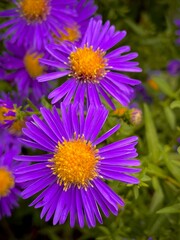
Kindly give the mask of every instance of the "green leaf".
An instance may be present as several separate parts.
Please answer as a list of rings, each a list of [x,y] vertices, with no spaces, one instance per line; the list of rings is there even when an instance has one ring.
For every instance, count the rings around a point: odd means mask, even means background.
[[[108,228],[104,226],[100,226],[98,227],[100,231],[101,231],[106,235],[111,235],[111,234]]]
[[[169,157],[168,159],[167,153],[164,152],[164,160],[168,169],[175,179],[180,182],[180,168],[175,165]]]
[[[150,208],[150,213],[152,213],[156,211],[162,204],[164,199],[164,195],[160,184],[158,178],[154,177],[152,179],[153,186],[155,190],[155,191],[152,198]]]
[[[160,146],[156,129],[151,113],[148,106],[145,103],[144,108],[144,115],[145,123],[146,137],[148,148],[149,153],[152,159],[152,161],[157,162],[159,158],[160,154]]]
[[[139,196],[139,190],[137,186],[136,185],[133,189],[134,195],[136,200]]]
[[[176,213],[180,213],[180,203],[178,203],[173,205],[172,205],[161,209],[156,212],[159,214],[165,214],[168,213],[166,214]]]
[[[172,102],[170,106],[172,109],[176,108],[180,108],[180,100],[176,100]]]
[[[138,35],[142,36],[146,35],[145,29],[144,29],[139,25],[138,25],[130,19],[127,18],[124,20],[127,25]]]
[[[165,107],[164,108],[165,115],[170,127],[171,127],[172,130],[174,130],[176,126],[176,120],[174,112],[167,106]]]
[[[177,150],[180,155],[180,145],[177,149]]]
[[[158,85],[160,90],[165,94],[170,97],[173,98],[177,97],[176,96],[176,95],[167,81],[166,82],[165,76],[154,76],[153,79]]]

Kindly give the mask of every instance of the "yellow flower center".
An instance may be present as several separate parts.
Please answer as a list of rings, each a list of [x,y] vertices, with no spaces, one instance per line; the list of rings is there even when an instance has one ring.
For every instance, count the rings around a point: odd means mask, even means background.
[[[83,48],[77,48],[76,51],[75,51],[70,54],[69,61],[72,72],[73,77],[74,77],[79,80],[85,82],[98,83],[100,79],[104,76],[105,76],[106,72],[105,68],[107,64],[107,60],[105,59],[104,58],[105,52],[102,52],[99,48],[95,51],[94,51],[92,46],[87,48],[86,44]]]
[[[49,2],[49,0],[21,0],[19,4],[20,11],[22,15],[27,21],[31,23],[34,22],[46,20],[46,18],[50,11]]]
[[[66,35],[64,32],[60,31],[59,30],[60,36],[61,37],[55,36],[54,35],[55,40],[57,40],[61,42],[66,41],[74,42],[79,40],[81,36],[81,33],[80,33],[78,25],[75,25],[71,27],[65,27]]]
[[[56,151],[52,159],[48,160],[53,163],[50,167],[55,175],[57,176],[58,180],[58,184],[63,185],[65,190],[66,190],[73,185],[77,186],[79,188],[84,187],[82,188],[87,188],[92,180],[98,176],[97,168],[97,164],[100,158],[98,155],[98,150],[94,147],[82,137],[75,140],[67,141],[62,142],[64,143],[58,143]]]
[[[14,177],[13,177],[11,172],[10,172],[4,167],[0,167],[0,197],[4,197],[8,195],[10,191],[10,189],[14,187],[15,183],[14,181]]]
[[[22,128],[25,127],[25,121],[23,120],[16,120],[16,122],[15,120],[9,129],[9,132],[12,134],[14,134],[18,136],[22,134]]]
[[[35,78],[43,74],[44,68],[44,67],[40,65],[39,60],[44,55],[40,54],[39,55],[36,53],[27,53],[24,58],[24,64],[27,71],[29,75],[33,78]]]
[[[6,120],[14,120],[15,118],[15,116],[5,116],[5,113],[6,115],[9,111],[13,111],[14,113],[15,110],[4,107],[6,106],[1,106],[0,109],[0,123],[3,124],[4,124]]]

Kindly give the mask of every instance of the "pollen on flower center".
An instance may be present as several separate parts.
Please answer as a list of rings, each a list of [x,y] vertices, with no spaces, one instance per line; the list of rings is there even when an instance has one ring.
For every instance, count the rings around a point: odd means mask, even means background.
[[[75,51],[70,54],[69,61],[72,72],[72,75],[77,79],[84,82],[98,83],[99,81],[106,73],[105,67],[107,66],[107,59],[104,58],[105,52],[104,52],[99,49],[95,50],[94,51],[92,46],[87,48],[86,44],[83,48],[77,48],[76,51]]]
[[[12,175],[10,171],[9,171],[4,167],[0,167],[0,198],[3,197],[7,196],[9,193],[10,189],[14,187],[15,183],[14,181],[14,177]]]
[[[14,109],[5,108],[7,107],[5,106],[0,106],[0,123],[3,124],[4,124],[6,120],[14,120],[15,118],[15,116],[6,116],[6,115],[9,111],[13,111],[14,113]]]
[[[27,71],[29,75],[33,78],[35,78],[43,74],[44,68],[44,67],[40,65],[39,60],[41,57],[42,59],[42,54],[32,53],[27,53],[24,58],[24,64]]]
[[[81,36],[81,34],[79,30],[79,26],[77,24],[75,25],[71,26],[73,27],[65,27],[66,35],[64,32],[60,31],[59,30],[60,37],[55,35],[54,37],[56,41],[57,40],[61,42],[65,41],[74,42],[79,40]]]
[[[26,126],[25,123],[25,121],[23,120],[16,120],[16,122],[15,120],[9,129],[9,132],[12,134],[14,134],[18,136],[22,134],[22,128]]]
[[[83,137],[73,140],[69,141],[65,141],[62,143],[58,143],[56,151],[52,159],[48,160],[53,163],[50,166],[53,172],[53,174],[57,175],[58,181],[59,184],[64,186],[64,190],[66,190],[72,185],[76,186],[79,188],[86,188],[90,185],[90,181],[98,176],[97,167],[98,162],[100,158],[97,153],[98,153],[97,149],[89,142],[87,142]]]
[[[30,23],[39,21],[46,20],[46,18],[49,13],[50,9],[49,4],[49,0],[21,0],[19,4],[20,10],[21,13],[24,18]]]

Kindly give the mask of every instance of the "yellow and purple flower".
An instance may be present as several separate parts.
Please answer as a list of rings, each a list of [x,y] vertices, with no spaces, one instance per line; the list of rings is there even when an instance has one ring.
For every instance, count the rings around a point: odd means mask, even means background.
[[[118,214],[119,205],[124,206],[124,201],[105,182],[105,180],[116,180],[122,182],[133,184],[138,184],[139,180],[131,175],[140,171],[140,168],[132,168],[141,164],[136,158],[137,154],[135,147],[137,140],[135,136],[120,140],[105,146],[98,147],[98,145],[108,138],[120,128],[119,124],[115,126],[107,132],[100,136],[98,136],[101,129],[108,115],[108,111],[101,105],[98,109],[94,106],[90,106],[85,114],[84,107],[76,105],[69,105],[68,107],[61,103],[60,115],[55,106],[51,111],[45,108],[41,108],[43,119],[35,115],[31,117],[34,121],[27,123],[27,128],[23,128],[24,137],[21,142],[32,148],[40,149],[46,154],[31,156],[20,155],[15,158],[16,160],[31,163],[30,165],[18,169],[17,173],[17,181],[20,183],[25,183],[25,189],[22,193],[23,198],[28,198],[34,195],[39,194],[31,204],[37,208],[42,207],[41,218],[45,217],[46,222],[53,217],[53,224],[63,224],[70,214],[70,226],[74,227],[76,220],[82,228],[86,222],[89,227],[94,227],[96,224],[96,219],[99,223],[103,222],[100,210],[107,218],[111,211],[114,215]]]
[[[43,82],[53,80],[68,75],[69,79],[65,83],[54,90],[49,94],[49,98],[52,99],[53,104],[64,98],[64,102],[68,104],[73,98],[75,103],[84,102],[84,98],[87,98],[88,104],[94,104],[97,106],[101,105],[100,95],[105,99],[112,108],[116,108],[115,107],[110,97],[111,96],[123,105],[127,105],[130,101],[133,91],[132,86],[139,84],[139,81],[122,74],[121,72],[139,72],[142,70],[138,66],[138,62],[130,61],[139,55],[136,53],[123,54],[130,51],[130,46],[122,46],[114,50],[110,51],[109,50],[122,40],[126,36],[126,31],[115,31],[115,27],[110,25],[109,20],[103,26],[101,20],[98,21],[91,19],[87,29],[80,43],[75,45],[68,45],[63,44],[61,45],[51,44],[45,49],[53,56],[54,60],[42,59],[39,61],[42,63],[49,66],[56,67],[56,71],[41,76],[37,78],[39,82]]]
[[[75,16],[74,6],[77,2],[74,0],[65,0],[67,1],[59,0],[11,0],[16,6],[12,9],[5,10],[0,13],[0,17],[7,18],[11,18],[0,25],[0,28],[8,28],[2,37],[6,38],[10,36],[13,43],[16,43],[20,46],[33,47],[40,50],[49,42],[53,41],[52,37],[52,33],[56,34],[58,32],[58,28],[63,28],[65,23],[73,23],[73,16]]]
[[[13,86],[17,86],[18,92],[21,96],[22,98],[29,97],[35,102],[39,101],[39,99],[50,91],[50,85],[46,83],[47,84],[42,84],[37,81],[36,78],[45,72],[47,72],[49,68],[43,66],[39,63],[39,59],[45,55],[49,55],[43,51],[37,51],[33,50],[23,47],[24,46],[18,47],[17,45],[13,44],[8,41],[5,45],[6,45],[7,52],[4,52],[0,59],[4,69],[6,70],[7,74],[5,75],[5,79],[10,82]]]
[[[20,149],[21,149],[19,144],[17,144],[17,139],[12,136],[10,136],[7,132],[3,131],[1,131],[0,138],[2,144],[0,146],[0,219],[4,216],[11,216],[11,212],[13,208],[18,206],[18,198],[20,197],[21,189],[21,185],[18,183],[16,181],[15,171],[17,170],[18,166],[17,162],[12,159],[16,156],[16,155],[20,153]]]
[[[89,23],[89,19],[94,15],[97,9],[97,7],[94,3],[94,0],[80,0],[82,1],[78,1],[76,6],[75,7],[76,12],[77,10],[77,14],[74,18],[74,19],[73,23],[69,24],[67,21],[67,25],[64,26],[64,30],[63,32],[60,28],[59,32],[59,36],[55,35],[55,42],[60,43],[65,42],[63,41],[68,41],[72,43],[80,41],[80,40],[83,36],[86,30]],[[96,18],[100,18],[99,14]]]

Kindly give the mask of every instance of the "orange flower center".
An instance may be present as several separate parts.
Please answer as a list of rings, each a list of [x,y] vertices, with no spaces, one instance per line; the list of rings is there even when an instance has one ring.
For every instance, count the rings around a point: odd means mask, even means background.
[[[42,75],[44,71],[44,67],[40,65],[39,60],[43,56],[42,54],[32,53],[27,53],[24,58],[24,64],[26,69],[28,73],[32,78],[36,78],[41,75]]]
[[[75,25],[71,27],[65,27],[66,35],[64,32],[60,31],[59,30],[60,36],[61,37],[55,36],[55,40],[56,39],[61,42],[66,41],[74,42],[79,40],[81,36],[81,34],[79,30],[79,26],[77,25]]]
[[[46,18],[50,11],[49,5],[49,1],[47,0],[21,0],[19,4],[20,11],[22,15],[27,21],[31,23],[34,22],[46,20]]]
[[[75,185],[79,188],[84,187],[82,188],[87,188],[91,181],[98,176],[97,169],[97,164],[100,158],[97,154],[98,150],[94,147],[93,147],[91,143],[86,141],[84,138],[80,138],[70,141],[65,141],[62,143],[58,143],[57,147],[56,152],[51,160],[48,160],[54,164],[50,166],[54,174],[57,176],[59,184],[64,186],[64,190],[67,190],[71,185]]]
[[[105,76],[106,72],[105,68],[107,64],[107,60],[104,57],[105,53],[98,49],[95,52],[92,47],[87,47],[86,45],[82,48],[77,48],[76,51],[75,51],[70,54],[69,61],[72,72],[72,75],[77,79],[84,82],[98,83],[100,79],[104,76]]]
[[[18,136],[22,134],[22,128],[25,127],[25,121],[23,120],[16,120],[16,122],[15,120],[9,129],[9,132],[12,134],[14,134]]]
[[[13,188],[15,184],[14,179],[14,177],[13,177],[11,172],[9,171],[4,167],[0,167],[0,197],[4,197],[8,195],[11,189],[12,188]]]
[[[5,113],[6,115],[9,111],[13,111],[13,112],[16,110],[7,108],[5,106],[1,106],[0,109],[0,123],[3,124],[4,124],[6,120],[14,120],[15,118],[15,116],[5,116]]]

